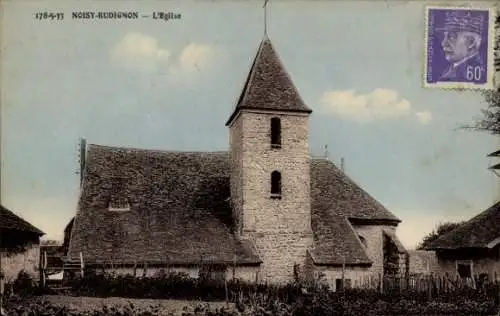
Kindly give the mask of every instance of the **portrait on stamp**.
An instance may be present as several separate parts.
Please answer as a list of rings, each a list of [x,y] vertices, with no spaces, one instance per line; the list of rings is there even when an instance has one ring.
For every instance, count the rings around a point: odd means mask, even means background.
[[[427,86],[444,84],[450,86],[454,84],[458,87],[467,84],[475,86],[487,86],[493,77],[492,60],[490,42],[493,35],[490,31],[492,11],[486,9],[454,8],[440,7],[442,8],[427,8],[426,43],[426,71],[425,82]]]

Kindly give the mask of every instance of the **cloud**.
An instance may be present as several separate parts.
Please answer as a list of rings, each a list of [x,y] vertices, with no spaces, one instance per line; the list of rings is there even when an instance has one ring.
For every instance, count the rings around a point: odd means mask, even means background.
[[[322,96],[320,100],[326,110],[341,117],[351,120],[363,123],[376,120],[386,120],[399,118],[408,116],[412,114],[411,104],[407,99],[400,97],[397,91],[390,89],[386,89],[378,88],[367,94],[356,94],[354,90],[344,90],[325,92]],[[427,124],[431,118],[431,113],[427,111],[415,113],[418,120],[423,124]]]
[[[189,72],[195,71],[199,71],[210,66],[210,62],[214,60],[214,49],[208,45],[204,45],[192,43],[184,48],[181,53],[179,59],[179,64],[182,69]]]
[[[153,78],[148,76],[148,84],[151,80],[170,84],[193,85],[199,78],[201,73],[204,73],[211,68],[214,64],[219,63],[228,56],[223,48],[197,43],[191,43],[179,50],[175,49],[171,50],[160,46],[159,42],[156,38],[140,33],[129,33],[122,38],[110,51],[111,60],[116,64],[128,70],[140,71],[149,74],[156,74],[157,76]]]
[[[166,78],[164,77],[169,84],[193,85],[204,77],[200,75],[208,73],[208,71],[212,69],[214,65],[219,65],[224,63],[228,58],[227,52],[221,47],[206,45],[205,44],[191,43],[183,48],[178,55],[175,61],[171,64],[166,73]]]
[[[417,112],[415,113],[415,117],[416,115],[418,121],[423,124],[426,125],[432,120],[432,115],[430,111],[426,110],[425,111]]]
[[[168,50],[160,48],[158,45],[158,41],[156,38],[140,33],[129,33],[111,49],[111,59],[127,69],[132,69],[146,71],[154,71],[159,65],[159,64],[167,62],[170,56],[170,52]]]

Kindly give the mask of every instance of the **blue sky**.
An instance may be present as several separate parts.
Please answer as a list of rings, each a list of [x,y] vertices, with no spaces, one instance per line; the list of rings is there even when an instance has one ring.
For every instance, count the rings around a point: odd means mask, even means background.
[[[228,131],[224,124],[230,114],[263,34],[263,11],[261,1],[146,1],[142,2],[90,1],[3,2],[2,39],[2,203],[47,233],[48,238],[61,238],[64,226],[75,213],[78,194],[78,138],[85,137],[90,143],[171,150],[223,150],[228,148]],[[422,88],[424,41],[424,2],[384,1],[363,2],[353,1],[275,1],[270,4],[268,30],[269,36],[304,100],[313,110],[310,125],[310,148],[312,155],[321,156],[327,144],[330,159],[338,163],[343,156],[347,174],[404,221],[397,232],[405,245],[412,247],[441,221],[467,219],[489,206],[499,195],[498,179],[486,168],[493,162],[484,156],[498,148],[498,139],[487,134],[456,130],[462,124],[471,122],[485,105],[479,93]],[[181,20],[71,20],[71,12],[79,10],[106,11],[139,11],[146,14],[158,11],[181,13]],[[35,21],[34,13],[47,10],[65,12],[64,21]]]

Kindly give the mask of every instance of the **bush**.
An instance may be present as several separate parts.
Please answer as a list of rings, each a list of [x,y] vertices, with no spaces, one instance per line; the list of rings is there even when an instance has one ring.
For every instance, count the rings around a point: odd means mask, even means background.
[[[62,306],[50,303],[46,301],[39,301],[35,302],[20,304],[11,304],[8,308],[9,315],[15,316],[36,315],[42,315],[81,316],[134,316],[132,315],[145,316],[170,315],[163,312],[157,307],[153,306],[146,308],[137,308],[131,303],[126,306],[103,306],[102,308],[90,311],[72,311],[66,306]]]
[[[328,301],[327,296],[307,295],[299,298],[297,302],[290,304],[284,303],[266,296],[261,295],[249,300],[245,306],[241,306],[236,310],[225,308],[212,309],[207,304],[198,306],[192,311],[184,311],[182,316],[238,316],[321,316],[325,315],[340,316],[374,316],[383,315],[387,316],[406,315],[466,316],[494,315],[495,311],[491,302],[475,302],[469,301],[455,304],[451,303],[428,302],[424,304],[414,301],[402,300],[394,304],[383,301],[378,301],[372,304],[360,299],[356,300],[350,300]],[[10,315],[16,316],[25,315],[60,315],[83,316],[126,316],[137,315],[144,316],[173,315],[155,306],[139,308],[130,303],[125,306],[106,306],[94,310],[81,312],[73,311],[66,306],[55,305],[44,301],[32,302],[19,301],[10,302],[7,309]]]
[[[18,295],[23,297],[35,295],[40,293],[39,286],[38,288],[38,283],[33,280],[32,277],[23,270],[21,270],[13,282],[5,284],[5,291],[4,296],[8,297],[12,295]]]

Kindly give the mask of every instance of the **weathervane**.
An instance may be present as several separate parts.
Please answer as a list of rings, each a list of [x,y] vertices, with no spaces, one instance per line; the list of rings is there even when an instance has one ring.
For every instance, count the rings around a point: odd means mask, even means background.
[[[267,9],[269,0],[264,0],[264,6],[263,4],[264,12],[264,35],[267,36]]]

